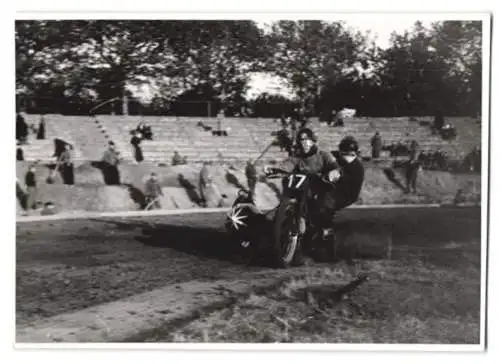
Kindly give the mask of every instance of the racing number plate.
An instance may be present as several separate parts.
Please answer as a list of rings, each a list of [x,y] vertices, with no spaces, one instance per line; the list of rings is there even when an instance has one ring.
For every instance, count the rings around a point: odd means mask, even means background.
[[[306,175],[300,174],[291,174],[288,179],[288,188],[291,189],[300,189],[300,188],[304,183],[307,177]]]

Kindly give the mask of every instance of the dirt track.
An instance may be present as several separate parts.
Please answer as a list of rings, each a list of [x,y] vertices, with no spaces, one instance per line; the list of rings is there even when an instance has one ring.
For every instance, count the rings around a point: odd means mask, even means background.
[[[247,266],[241,256],[239,248],[229,242],[223,228],[224,215],[212,214],[150,218],[145,222],[139,218],[86,220],[28,223],[17,224],[16,313],[18,325],[30,324],[42,318],[82,309],[99,304],[113,301],[168,285],[192,281],[207,282],[222,279],[236,279],[244,272],[271,272],[267,267]],[[348,243],[358,246],[358,258],[379,260],[387,257],[387,240],[391,239],[391,259],[405,260],[416,256],[436,266],[452,266],[460,264],[456,251],[468,256],[475,266],[480,266],[480,210],[476,208],[459,209],[365,210],[346,210],[339,218],[339,231],[345,233]],[[450,249],[450,254],[433,255],[435,249]]]

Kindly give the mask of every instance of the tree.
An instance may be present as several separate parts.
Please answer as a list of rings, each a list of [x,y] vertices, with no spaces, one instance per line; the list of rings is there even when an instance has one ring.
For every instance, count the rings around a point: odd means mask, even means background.
[[[125,110],[127,100],[126,85],[145,81],[144,77],[154,77],[161,74],[175,76],[177,68],[175,56],[167,43],[167,36],[172,29],[172,21],[157,20],[153,21],[119,20],[114,21],[106,20],[90,20],[80,29],[82,42],[78,50],[78,57],[87,74],[92,75],[100,81],[95,86],[98,90],[100,99],[118,97],[123,99],[123,109]]]
[[[401,34],[393,33],[391,41],[391,47],[381,53],[381,62],[376,70],[380,76],[387,101],[386,108],[392,109],[392,115],[432,115],[439,110],[448,114],[467,114],[480,104],[481,74],[481,39],[480,22],[461,22],[442,22],[433,24],[430,29],[424,28],[420,22],[416,22],[414,28]]]
[[[347,77],[351,77],[366,66],[366,50],[367,46],[365,38],[359,33],[353,34],[346,29],[342,23],[337,22],[329,23],[321,21],[278,21],[272,25],[272,32],[267,38],[267,48],[273,52],[266,66],[268,71],[289,80],[302,103],[315,103],[320,97],[322,88],[327,84],[333,84]]]
[[[245,92],[249,73],[262,67],[262,60],[265,56],[263,52],[263,34],[253,21],[223,21],[178,21],[173,24],[175,31],[169,39],[168,44],[174,51],[179,60],[179,67],[183,75],[182,80],[184,89],[209,89],[217,95],[225,111],[237,110],[243,100],[242,96]]]
[[[49,21],[27,20],[16,20],[15,25],[16,76],[16,89],[20,91],[29,92],[39,80],[45,81],[51,78],[56,74],[66,70],[72,63],[72,58],[73,48],[77,43],[79,39],[74,29],[79,28],[80,22]]]
[[[456,95],[456,103],[459,107],[461,112],[475,116],[481,109],[482,75],[482,44],[483,38],[481,21],[445,21],[432,24],[432,28],[433,44],[439,57],[442,59],[448,70],[446,76],[449,82],[453,85]]]

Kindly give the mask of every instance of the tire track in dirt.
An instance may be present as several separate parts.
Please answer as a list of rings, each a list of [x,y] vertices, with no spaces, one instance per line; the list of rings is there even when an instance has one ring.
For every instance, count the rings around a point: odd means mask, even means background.
[[[270,289],[291,278],[302,276],[307,272],[307,268],[295,268],[290,270],[277,272],[269,270],[252,274],[245,274],[238,279],[209,282],[192,281],[180,284],[170,285],[152,291],[129,297],[113,302],[99,305],[75,312],[58,315],[37,321],[28,325],[21,325],[17,327],[16,339],[17,343],[78,342],[104,342],[141,341],[141,337],[147,337],[160,326],[172,328],[195,319],[204,314],[230,306],[243,296],[257,290]]]
[[[121,314],[114,322],[123,329],[117,330],[116,337],[121,340],[130,334],[120,334],[130,323],[134,335],[151,328],[150,324],[161,324],[168,313],[169,320],[181,319],[205,304],[201,298],[205,286],[215,305],[227,303],[228,296],[214,290],[217,285],[234,286],[234,293],[245,292],[251,285],[266,284],[282,276],[294,275],[295,270],[278,270],[246,265],[239,250],[222,229],[224,215],[210,215],[176,216],[149,218],[116,218],[34,223],[17,225],[17,257],[16,297],[18,333],[21,338],[36,338],[47,340],[46,334],[58,323],[63,339],[70,339],[74,328],[63,328],[84,310],[88,316],[79,323],[81,328],[88,327],[79,337],[96,337],[91,340],[103,340],[102,325],[97,319],[95,308],[103,309],[106,314],[108,304]],[[452,240],[457,247],[473,238],[479,239],[480,227],[480,209],[464,210],[412,209],[393,211],[347,211],[339,222],[356,231],[351,240],[363,247],[363,259],[384,259],[385,249],[380,242],[385,240],[389,227],[394,245],[393,259],[404,258],[408,253],[407,246],[422,253],[428,245],[438,249],[433,240],[443,241],[447,248]],[[170,297],[167,305],[161,302],[156,306],[140,306],[138,296],[149,297],[150,291],[160,290],[159,297]],[[168,307],[152,319],[125,312],[129,301],[138,308],[155,312],[155,307]],[[166,312],[189,298],[175,294],[175,287],[179,285],[191,294],[189,310]],[[471,254],[477,255],[477,246],[468,246]],[[452,264],[448,258],[443,264]],[[147,325],[140,324],[146,319]]]

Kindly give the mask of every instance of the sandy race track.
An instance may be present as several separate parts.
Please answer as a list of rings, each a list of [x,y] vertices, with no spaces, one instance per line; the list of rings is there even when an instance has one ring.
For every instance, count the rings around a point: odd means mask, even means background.
[[[16,312],[18,342],[63,341],[124,341],[134,336],[139,341],[151,340],[149,332],[157,325],[163,326],[164,336],[160,335],[158,341],[169,337],[165,326],[175,321],[172,330],[216,309],[227,306],[240,295],[258,287],[272,286],[277,280],[328,266],[324,264],[287,270],[275,270],[264,266],[248,265],[239,247],[229,240],[223,229],[224,214],[197,214],[193,215],[138,218],[105,218],[89,220],[67,220],[17,223]],[[459,299],[467,316],[477,321],[479,316],[480,264],[481,253],[480,238],[480,208],[447,209],[402,208],[386,210],[346,210],[338,217],[339,231],[345,238],[346,245],[355,247],[356,257],[366,271],[385,261],[394,261],[401,265],[419,263],[432,267],[432,273],[442,277],[451,270],[456,273],[458,283],[462,275],[472,282],[469,290],[465,290]],[[97,314],[107,315],[106,330],[92,326]],[[384,278],[382,272],[374,271],[375,280]],[[84,331],[78,322],[89,322]]]

